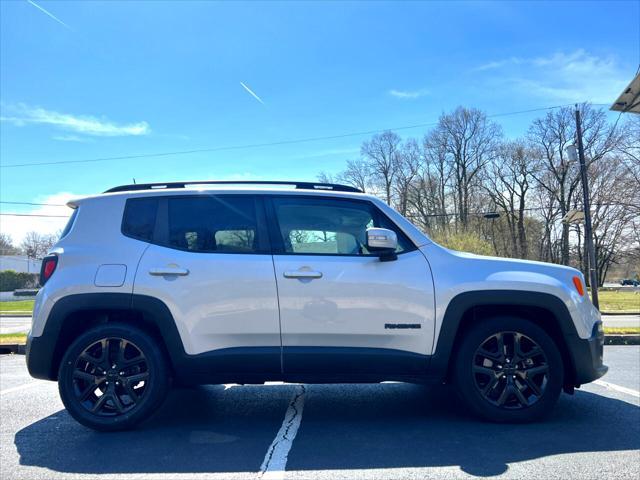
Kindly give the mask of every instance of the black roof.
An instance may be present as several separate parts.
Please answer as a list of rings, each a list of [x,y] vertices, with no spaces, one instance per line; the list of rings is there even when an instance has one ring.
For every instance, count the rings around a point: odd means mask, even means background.
[[[285,181],[231,181],[233,180],[217,181],[208,180],[204,181],[195,181],[175,182],[155,183],[133,184],[117,186],[103,192],[107,193],[161,189],[186,188],[192,185],[284,185],[295,186],[296,189],[320,190],[344,192],[365,193],[361,190],[351,186],[327,183]]]

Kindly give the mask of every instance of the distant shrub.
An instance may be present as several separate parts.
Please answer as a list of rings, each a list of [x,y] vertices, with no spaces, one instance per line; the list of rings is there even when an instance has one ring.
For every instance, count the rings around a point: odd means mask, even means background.
[[[17,289],[30,288],[36,287],[38,283],[38,274],[27,273],[10,270],[0,271],[0,291],[6,292],[7,291],[13,291]]]
[[[471,232],[458,232],[460,233],[437,234],[433,237],[436,242],[441,245],[453,250],[473,253],[481,255],[495,255],[494,249],[490,243],[475,233]]]

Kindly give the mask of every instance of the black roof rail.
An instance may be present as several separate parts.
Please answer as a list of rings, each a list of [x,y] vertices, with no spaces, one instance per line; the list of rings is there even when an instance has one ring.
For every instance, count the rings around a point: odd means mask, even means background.
[[[363,191],[355,187],[344,185],[328,183],[307,182],[285,181],[235,181],[231,180],[217,181],[208,180],[204,181],[169,182],[161,183],[151,183],[123,185],[111,188],[103,193],[107,193],[162,189],[186,188],[191,185],[284,185],[295,186],[296,189],[320,190],[346,192],[363,193]]]

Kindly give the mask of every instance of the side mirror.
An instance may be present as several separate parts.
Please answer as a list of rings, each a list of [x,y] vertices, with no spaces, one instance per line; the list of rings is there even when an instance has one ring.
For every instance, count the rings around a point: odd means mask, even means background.
[[[370,228],[366,230],[367,238],[367,248],[370,252],[378,254],[381,261],[391,261],[397,259],[396,249],[397,247],[397,234],[391,230],[380,228]]]

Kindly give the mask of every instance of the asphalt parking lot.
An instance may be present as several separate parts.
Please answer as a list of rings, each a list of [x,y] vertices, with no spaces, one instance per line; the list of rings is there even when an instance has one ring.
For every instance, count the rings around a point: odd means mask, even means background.
[[[426,387],[397,383],[373,385],[309,385],[215,386],[174,390],[158,414],[135,431],[106,434],[96,433],[74,422],[63,409],[54,383],[35,381],[28,376],[23,356],[0,355],[0,479],[64,478],[259,478],[350,479],[499,477],[504,478],[640,478],[640,346],[610,346],[605,349],[606,362],[612,369],[601,383],[587,385],[573,396],[563,395],[551,417],[543,423],[524,425],[497,425],[478,421],[463,410],[446,387]]]

